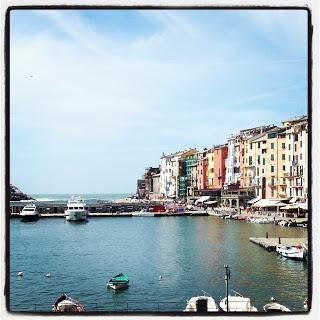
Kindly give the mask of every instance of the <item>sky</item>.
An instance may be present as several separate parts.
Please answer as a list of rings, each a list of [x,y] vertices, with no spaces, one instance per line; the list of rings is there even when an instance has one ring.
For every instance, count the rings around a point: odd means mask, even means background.
[[[13,10],[10,16],[10,181],[28,194],[67,193],[135,193],[137,180],[148,166],[158,166],[161,155],[189,148],[201,149],[226,142],[229,135],[243,129],[268,124],[278,124],[285,119],[307,113],[307,12],[303,10]]]

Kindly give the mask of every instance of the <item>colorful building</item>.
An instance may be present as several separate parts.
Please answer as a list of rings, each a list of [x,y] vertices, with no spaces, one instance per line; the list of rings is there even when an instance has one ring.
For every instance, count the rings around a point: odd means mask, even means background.
[[[207,165],[208,167],[207,150],[208,149],[204,149],[203,151],[198,153],[197,156],[197,188],[199,192],[208,188]]]
[[[213,188],[216,189],[222,189],[224,185],[225,180],[226,168],[226,161],[228,152],[228,148],[227,145],[222,145],[214,147],[213,159],[214,165],[214,169]]]

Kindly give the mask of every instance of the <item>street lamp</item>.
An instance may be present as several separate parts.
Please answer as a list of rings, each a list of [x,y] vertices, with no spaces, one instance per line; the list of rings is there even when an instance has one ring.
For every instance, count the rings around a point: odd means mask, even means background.
[[[225,277],[226,293],[226,298],[227,312],[229,312],[229,300],[228,302],[229,290],[228,281],[230,278],[230,270],[228,265],[224,265],[225,271]]]

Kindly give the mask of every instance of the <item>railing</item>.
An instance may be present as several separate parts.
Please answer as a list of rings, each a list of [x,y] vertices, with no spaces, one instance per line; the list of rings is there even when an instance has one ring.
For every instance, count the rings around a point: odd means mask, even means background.
[[[172,301],[150,301],[108,302],[104,304],[94,303],[84,303],[85,312],[96,313],[94,312],[117,313],[133,313],[137,312],[152,313],[158,313],[183,312],[187,305],[187,298],[186,300]],[[35,304],[31,304],[26,307],[20,307],[18,308],[12,307],[10,311],[15,312],[26,312],[49,313],[53,312],[50,304],[44,308],[43,305]],[[292,311],[298,311],[302,312],[307,310],[304,309],[304,299],[307,297],[301,297],[301,299],[291,300],[280,300],[277,302],[287,307]],[[251,306],[255,306],[260,312],[263,311],[263,306],[271,302],[267,300],[271,297],[264,299],[255,299],[251,300]],[[223,297],[213,298],[218,306]],[[232,305],[235,309],[235,303],[233,300]],[[223,312],[221,309],[219,312]],[[232,306],[230,310],[232,310]]]

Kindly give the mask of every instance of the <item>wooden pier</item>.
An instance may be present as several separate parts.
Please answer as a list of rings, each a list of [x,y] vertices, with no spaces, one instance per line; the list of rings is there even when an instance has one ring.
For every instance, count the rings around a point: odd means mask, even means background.
[[[250,237],[249,240],[254,243],[257,244],[262,247],[269,251],[274,251],[276,250],[276,246],[280,244],[290,246],[300,244],[307,242],[307,238],[283,238],[279,237],[275,238],[256,238]]]

